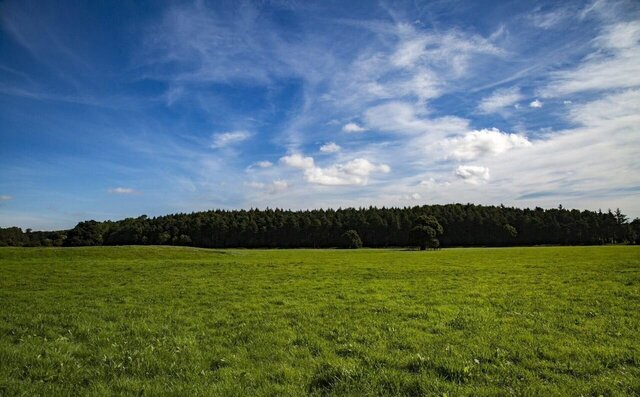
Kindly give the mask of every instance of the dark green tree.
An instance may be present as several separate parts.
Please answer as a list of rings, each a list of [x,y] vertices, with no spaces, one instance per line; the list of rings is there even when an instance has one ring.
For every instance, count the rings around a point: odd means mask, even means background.
[[[343,243],[342,247],[354,249],[361,248],[363,244],[361,238],[356,230],[349,230],[342,234]]]
[[[93,220],[78,223],[74,228],[69,231],[65,243],[69,246],[93,246],[102,245],[104,240],[103,235],[104,224],[98,222]]]
[[[440,247],[440,243],[437,237],[445,232],[442,226],[434,216],[428,215],[420,215],[415,221],[412,231],[421,250],[426,250],[427,248],[436,249]]]

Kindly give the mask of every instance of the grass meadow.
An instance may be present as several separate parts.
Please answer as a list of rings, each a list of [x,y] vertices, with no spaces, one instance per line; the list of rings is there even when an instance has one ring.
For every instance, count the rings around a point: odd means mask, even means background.
[[[448,249],[432,252],[396,250],[213,250],[173,247],[0,248],[0,395],[176,395],[256,396],[345,395],[535,396],[572,395],[599,396],[640,395],[640,247],[615,246],[607,247],[551,247],[479,249]]]

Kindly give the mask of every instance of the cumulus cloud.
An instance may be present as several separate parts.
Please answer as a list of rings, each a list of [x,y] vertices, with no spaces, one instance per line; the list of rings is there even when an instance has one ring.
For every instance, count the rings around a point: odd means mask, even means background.
[[[326,168],[315,167],[305,170],[305,178],[308,182],[323,185],[335,186],[348,185],[366,185],[370,174],[375,172],[384,173],[390,172],[390,167],[385,164],[375,164],[365,159],[359,158],[340,164],[336,164]]]
[[[349,174],[355,175],[366,176],[373,172],[379,172],[386,173],[390,172],[390,167],[385,164],[380,164],[376,165],[365,159],[358,158],[337,166],[337,168],[341,169]]]
[[[340,146],[333,142],[328,142],[320,147],[320,151],[324,153],[333,153],[337,152],[341,150]]]
[[[114,188],[110,188],[108,189],[108,193],[113,194],[126,195],[135,194],[136,192],[137,191],[132,188],[120,187],[116,187]]]
[[[282,157],[280,160],[280,162],[290,167],[300,169],[309,169],[314,167],[314,159],[311,157],[305,157],[298,153]]]
[[[518,87],[511,87],[513,88],[500,89],[495,91],[488,97],[483,98],[478,105],[478,111],[485,114],[493,113],[510,106],[517,104],[517,102],[523,99],[523,96]]]
[[[258,161],[260,162],[256,162],[255,165],[256,166],[260,168],[268,168],[273,166],[273,163],[269,161]]]
[[[490,178],[489,168],[481,166],[467,165],[461,165],[457,167],[455,172],[456,176],[471,184],[478,185],[487,182]]]
[[[13,196],[9,195],[0,195],[0,202],[9,201],[13,199]]]
[[[506,133],[494,128],[490,129],[475,130],[467,133],[464,136],[445,140],[442,144],[449,157],[459,160],[469,161],[488,155],[494,155],[502,153],[515,148],[531,146],[531,142],[526,137],[519,135]]]
[[[356,123],[352,122],[349,123],[345,124],[342,128],[343,131],[349,133],[353,133],[362,132],[367,130]]]
[[[530,102],[529,106],[532,108],[541,108],[543,106],[542,102],[537,99],[531,102]]]
[[[281,159],[282,163],[290,167],[304,170],[304,177],[307,182],[320,185],[333,186],[337,186],[358,185],[362,186],[367,184],[369,176],[373,173],[390,173],[390,167],[385,164],[375,164],[366,159],[361,158],[357,158],[348,162],[335,164],[324,168],[315,165],[313,158],[303,156],[295,153],[294,155],[286,156]]]
[[[242,130],[237,131],[233,131],[216,134],[213,137],[213,142],[211,147],[215,149],[219,149],[244,141],[252,135],[248,131]]]

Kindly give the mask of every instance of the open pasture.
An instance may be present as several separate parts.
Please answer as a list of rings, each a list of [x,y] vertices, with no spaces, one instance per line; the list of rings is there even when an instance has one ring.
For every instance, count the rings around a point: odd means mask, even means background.
[[[276,396],[323,395],[606,395],[640,395],[640,247],[549,247],[484,249],[448,249],[432,252],[396,250],[212,250],[172,247],[0,248],[0,395],[219,395]]]

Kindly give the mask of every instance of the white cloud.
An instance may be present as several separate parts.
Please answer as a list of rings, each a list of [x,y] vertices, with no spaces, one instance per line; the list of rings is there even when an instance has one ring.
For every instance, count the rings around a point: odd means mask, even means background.
[[[366,185],[370,174],[375,172],[386,173],[390,172],[390,167],[385,164],[374,164],[365,159],[358,158],[342,164],[338,164],[325,168],[315,167],[305,170],[305,178],[308,182],[321,185],[337,186],[352,185]]]
[[[579,126],[568,130],[551,132],[545,140],[538,140],[532,145],[517,151],[507,151],[498,156],[485,158],[482,164],[491,170],[492,183],[485,188],[484,197],[512,197],[516,205],[557,205],[560,201],[564,205],[582,208],[614,207],[623,202],[629,210],[637,212],[640,208],[637,204],[640,185],[640,173],[638,169],[637,155],[640,151],[640,141],[637,134],[637,127],[640,123],[640,90],[626,90],[587,103],[571,106],[568,115],[568,121]]]
[[[635,123],[640,122],[640,89],[634,89],[617,93],[571,108],[569,115],[569,119],[575,123],[591,127],[605,127],[618,131],[623,128],[630,127]],[[636,129],[636,134],[631,134],[632,141],[640,146],[640,142]],[[602,138],[607,137],[607,134],[603,134]]]
[[[450,181],[437,180],[433,177],[429,177],[429,178],[421,180],[417,183],[417,186],[424,189],[429,190],[435,190],[442,191],[442,189],[451,185]]]
[[[526,137],[514,134],[504,133],[497,129],[493,128],[491,129],[475,130],[467,133],[463,136],[445,140],[442,145],[449,156],[457,160],[465,160],[463,161],[473,160],[488,155],[494,155],[502,153],[515,148],[531,146],[531,142]]]
[[[482,113],[493,113],[510,106],[517,104],[517,102],[523,99],[523,96],[518,87],[511,87],[513,88],[500,89],[495,91],[488,97],[482,99],[478,106],[478,110]]]
[[[5,201],[9,201],[13,199],[13,196],[9,195],[0,195],[0,202]]]
[[[176,80],[184,82],[221,82],[226,84],[237,81],[261,84],[265,84],[280,76],[310,73],[323,59],[316,54],[311,54],[316,48],[307,48],[307,54],[301,53],[305,48],[299,43],[288,41],[275,32],[270,19],[260,17],[259,7],[249,4],[234,8],[233,17],[228,17],[223,10],[211,8],[200,2],[186,5],[169,7],[163,18],[162,22],[148,29],[145,41],[144,61],[158,67],[157,74],[164,78],[165,65],[171,65],[172,76],[177,76]],[[325,58],[331,56],[325,52]]]
[[[442,92],[443,81],[433,72],[427,69],[421,69],[413,72],[413,77],[403,83],[399,83],[394,87],[390,87],[390,90],[396,90],[397,94],[403,95],[404,94],[416,96],[422,103],[429,99],[438,97]]]
[[[341,150],[340,146],[333,142],[328,142],[320,147],[320,151],[324,153],[333,153],[337,152]]]
[[[489,168],[481,166],[467,165],[461,165],[457,167],[455,172],[456,176],[464,180],[469,183],[476,185],[487,182],[490,178]]]
[[[542,102],[537,99],[531,102],[530,102],[529,106],[532,108],[542,108],[543,105]]]
[[[126,195],[138,193],[133,188],[117,187],[115,188],[109,188],[107,192],[113,194]]]
[[[399,47],[391,57],[391,60],[394,65],[400,67],[411,67],[424,56],[424,49],[428,41],[429,41],[427,37],[420,37],[418,36],[413,39],[407,40],[401,43]]]
[[[293,168],[304,169],[310,169],[314,167],[314,159],[311,157],[305,157],[301,155],[296,153],[291,155],[282,157],[279,161],[286,165]]]
[[[391,61],[394,66],[402,68],[414,68],[427,65],[433,68],[444,69],[456,76],[462,75],[466,70],[472,56],[478,54],[500,54],[501,50],[494,45],[491,41],[477,35],[471,36],[455,30],[451,30],[440,34],[431,34],[417,33],[411,25],[399,24],[400,35],[403,39],[395,52],[391,57]]]
[[[373,40],[369,37],[366,45],[353,62],[330,71],[330,90],[322,95],[325,100],[340,109],[349,108],[355,112],[380,100],[417,100],[421,103],[440,96],[452,88],[457,79],[468,79],[473,74],[470,70],[474,60],[483,55],[499,56],[504,53],[490,39],[456,30],[437,31],[420,29],[406,23],[368,25],[374,35]]]
[[[253,181],[246,183],[246,185],[252,188],[260,190],[264,190],[271,194],[278,193],[288,189],[290,187],[289,183],[285,180],[275,180],[274,182],[268,183],[257,182]]]
[[[307,182],[320,185],[335,186],[358,185],[365,186],[368,182],[368,177],[373,173],[390,173],[390,167],[385,164],[375,164],[363,158],[357,158],[348,162],[335,164],[325,168],[320,167],[315,165],[313,158],[309,157],[304,157],[299,154],[295,154],[281,158],[281,162],[290,167],[304,170],[304,177]]]
[[[379,172],[386,173],[390,172],[390,167],[385,164],[380,164],[376,165],[365,159],[358,158],[337,166],[337,168],[341,169],[349,174],[362,176],[366,176],[373,172]]]
[[[594,41],[594,52],[589,55],[576,67],[571,69],[558,71],[551,74],[551,83],[540,92],[545,97],[552,97],[588,91],[599,91],[613,89],[640,87],[640,42],[640,20],[629,22],[621,22],[606,27],[601,34]]]
[[[637,21],[623,22],[615,24],[606,28],[602,34],[596,38],[596,42],[600,47],[615,50],[622,50],[636,48],[640,43],[640,20],[635,20]]]
[[[453,134],[458,134],[468,129],[468,121],[457,117],[451,116],[436,118],[428,118],[426,114],[421,114],[421,109],[417,106],[407,102],[393,101],[381,105],[372,107],[367,110],[364,115],[368,127],[386,132],[405,134],[424,134],[429,133],[432,139]]]
[[[242,130],[233,131],[216,134],[213,137],[213,142],[211,146],[212,148],[217,149],[223,148],[243,141],[249,138],[251,135],[248,131]]]
[[[258,161],[260,162],[256,162],[255,165],[256,166],[260,168],[269,168],[273,166],[273,163],[269,161]]]
[[[345,124],[342,128],[343,131],[349,133],[353,133],[362,132],[367,130],[356,123],[352,122],[349,123]]]

